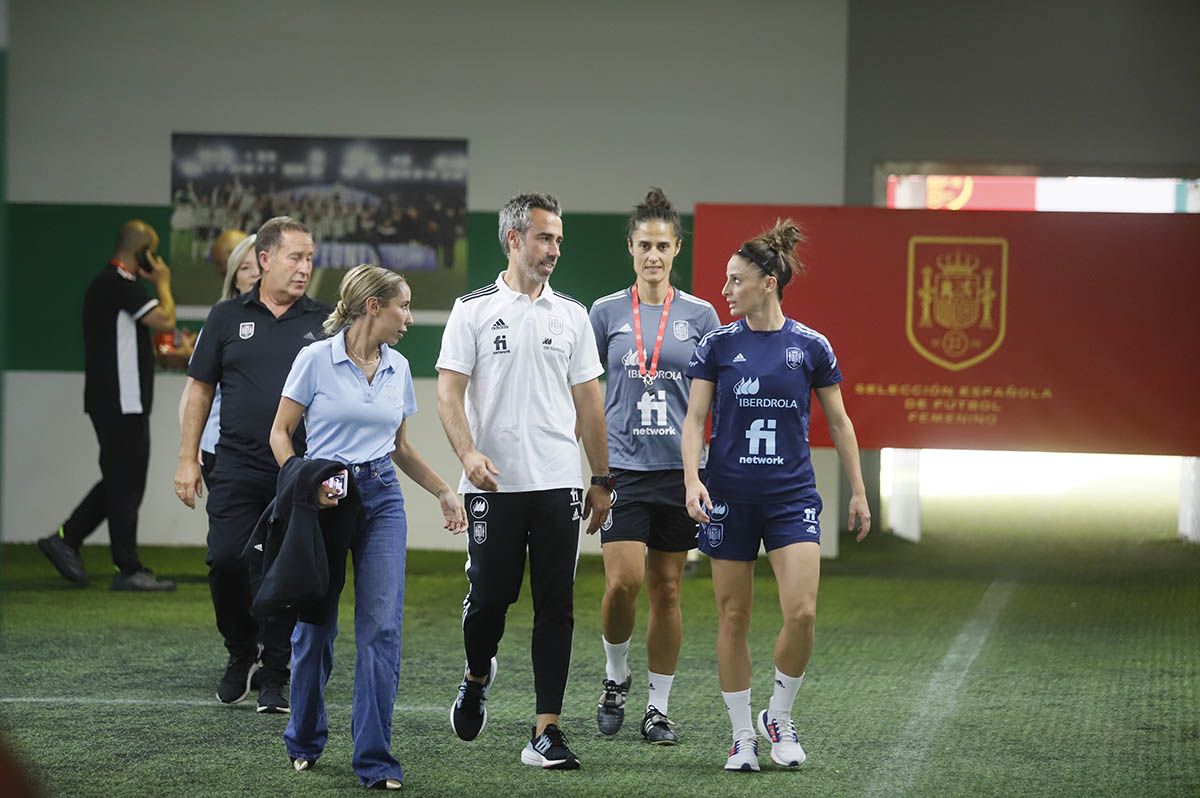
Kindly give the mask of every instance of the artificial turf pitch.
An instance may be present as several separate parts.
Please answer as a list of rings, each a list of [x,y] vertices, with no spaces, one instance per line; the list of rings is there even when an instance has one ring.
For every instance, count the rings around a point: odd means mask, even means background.
[[[761,742],[762,774],[723,773],[729,730],[714,664],[714,605],[706,566],[683,584],[684,644],[670,706],[683,742],[675,748],[648,747],[637,732],[645,697],[644,595],[631,656],[635,677],[625,726],[615,738],[601,738],[593,720],[603,668],[599,623],[602,569],[598,558],[582,558],[577,581],[574,655],[562,723],[584,767],[579,772],[543,772],[519,763],[533,713],[528,590],[510,612],[485,733],[473,743],[458,742],[447,722],[463,664],[459,614],[466,585],[459,553],[410,553],[401,685],[394,720],[393,749],[406,767],[405,793],[448,796],[909,795],[1200,796],[1200,548],[1177,542],[1169,530],[1114,529],[1099,518],[1060,524],[1050,534],[1033,519],[994,514],[991,528],[951,509],[920,546],[877,534],[860,546],[843,537],[842,559],[824,564],[818,610],[816,651],[797,705],[797,725],[810,761],[796,773],[773,767]],[[82,590],[64,583],[31,545],[5,545],[2,551],[2,648],[0,652],[0,729],[49,795],[328,795],[359,790],[350,767],[349,711],[353,654],[350,591],[343,596],[341,634],[329,690],[331,741],[313,772],[293,773],[280,740],[286,718],[255,714],[253,698],[235,708],[218,705],[213,693],[225,659],[213,622],[201,550],[146,547],[143,559],[181,586],[174,595],[111,594],[105,547],[83,550],[94,585]],[[760,559],[751,643],[755,663],[754,706],[761,709],[769,694],[771,648],[780,620],[770,568]]]

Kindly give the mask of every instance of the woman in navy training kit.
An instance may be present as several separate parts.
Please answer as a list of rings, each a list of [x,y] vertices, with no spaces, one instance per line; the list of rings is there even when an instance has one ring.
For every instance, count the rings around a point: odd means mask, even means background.
[[[307,459],[331,459],[345,463],[353,475],[363,503],[363,520],[349,543],[354,562],[356,658],[351,724],[354,747],[352,766],[362,784],[375,789],[400,789],[404,770],[390,752],[391,722],[399,674],[406,540],[404,500],[391,462],[439,500],[448,530],[458,533],[466,529],[465,513],[455,492],[429,467],[406,440],[406,418],[417,411],[409,362],[392,348],[411,325],[410,291],[402,276],[376,266],[359,266],[347,273],[340,286],[340,299],[324,327],[330,337],[304,348],[296,358],[286,382],[271,433],[271,446],[280,465],[294,455],[291,435],[303,417],[307,434]],[[284,740],[295,770],[304,772],[316,762],[328,738],[323,692],[331,671],[337,614],[323,624],[297,623],[292,638],[291,716]],[[319,507],[332,507],[339,501],[332,489],[322,486],[316,495]]]
[[[784,315],[781,305],[783,289],[801,269],[794,252],[804,235],[790,218],[741,246],[728,262],[723,294],[736,321],[710,333],[698,344],[687,373],[692,381],[682,440],[687,509],[700,524],[700,550],[710,557],[718,612],[717,662],[722,692],[734,732],[725,770],[758,771],[757,740],[751,718],[751,658],[748,643],[754,568],[761,541],[777,581],[783,622],[774,650],[774,686],[769,705],[757,715],[757,728],[771,743],[771,760],[783,767],[799,767],[806,759],[792,720],[793,704],[811,654],[820,558],[819,499],[807,441],[813,390],[827,417],[831,436],[850,485],[849,528],[859,527],[859,542],[869,533],[870,521],[853,426],[845,410],[839,386],[842,378],[832,349],[823,335]],[[713,429],[705,483],[698,476],[705,420],[713,409]]]

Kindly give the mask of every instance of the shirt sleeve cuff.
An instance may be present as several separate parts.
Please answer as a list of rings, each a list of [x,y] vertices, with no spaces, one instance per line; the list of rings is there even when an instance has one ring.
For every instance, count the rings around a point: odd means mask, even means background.
[[[140,320],[146,314],[159,305],[159,300],[156,298],[148,301],[132,315],[133,319],[136,321]]]

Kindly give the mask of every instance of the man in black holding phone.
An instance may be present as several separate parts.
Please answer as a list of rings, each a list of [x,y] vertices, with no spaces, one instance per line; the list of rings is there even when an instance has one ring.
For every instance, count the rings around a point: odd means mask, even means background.
[[[198,454],[200,438],[217,386],[221,387],[220,430],[215,469],[209,475],[207,559],[216,623],[230,656],[217,688],[218,701],[236,705],[248,696],[262,645],[258,713],[288,713],[290,638],[296,617],[254,618],[250,607],[261,580],[241,555],[259,516],[275,497],[279,469],[269,444],[270,431],[291,364],[301,349],[324,336],[322,326],[332,308],[305,296],[315,252],[313,239],[306,226],[290,217],[276,217],[264,223],[257,233],[255,249],[263,275],[248,293],[213,306],[188,368],[192,381],[183,419],[175,491],[179,500],[192,509],[203,488]],[[296,452],[304,452],[303,433],[297,432]]]
[[[78,551],[83,541],[107,518],[113,562],[118,572],[111,585],[113,590],[164,591],[175,589],[175,583],[158,578],[140,562],[137,551],[138,512],[146,484],[150,451],[149,420],[152,402],[155,358],[150,332],[174,331],[176,317],[168,266],[155,252],[160,241],[154,229],[142,220],[130,220],[118,232],[113,257],[89,285],[84,298],[85,374],[84,407],[99,440],[101,478],[55,533],[38,541],[38,547],[65,578],[84,586],[89,582]],[[138,277],[148,280],[156,289],[157,298],[151,298]]]

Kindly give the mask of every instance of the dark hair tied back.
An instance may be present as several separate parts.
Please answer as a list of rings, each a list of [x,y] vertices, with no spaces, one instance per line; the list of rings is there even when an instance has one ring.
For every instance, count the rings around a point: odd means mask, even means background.
[[[661,188],[657,187],[651,187],[644,200],[636,206],[627,223],[627,239],[632,242],[634,232],[640,223],[652,221],[661,221],[671,224],[676,239],[682,239],[683,233],[679,215]]]
[[[782,298],[783,289],[795,275],[804,273],[805,268],[796,255],[796,247],[806,240],[802,230],[791,218],[786,219],[777,219],[775,225],[758,236],[744,243],[736,254],[754,264],[766,275],[777,278],[777,295]]]

